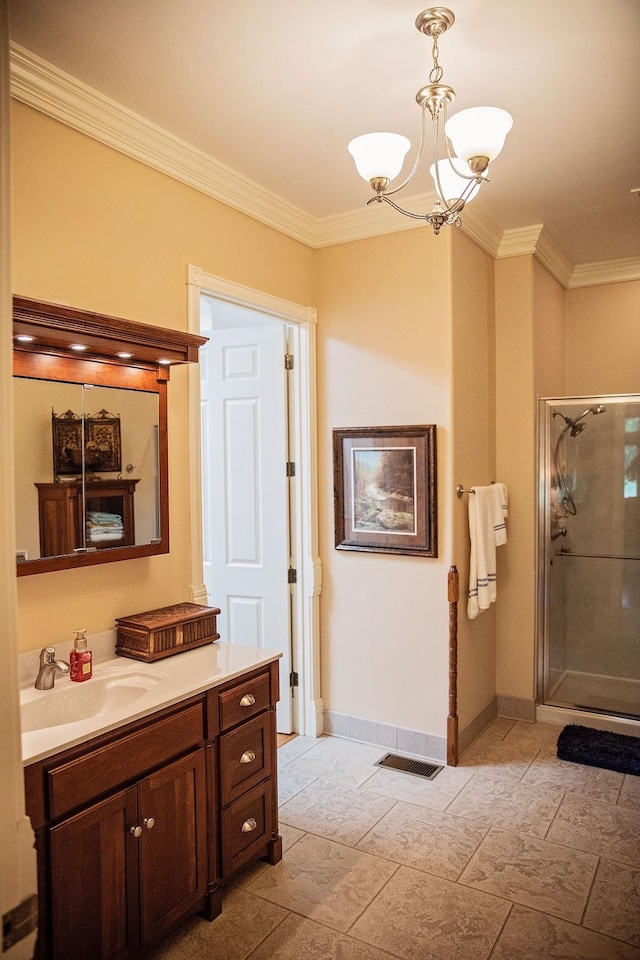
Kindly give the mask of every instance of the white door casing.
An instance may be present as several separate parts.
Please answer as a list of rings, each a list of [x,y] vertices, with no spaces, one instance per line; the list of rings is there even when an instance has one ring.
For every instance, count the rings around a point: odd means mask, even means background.
[[[280,663],[280,700],[277,707],[277,730],[285,734],[292,731],[290,618],[288,573],[289,565],[287,450],[286,329],[282,322],[274,319],[261,326],[207,330],[208,342],[200,351],[203,488],[203,570],[210,605],[220,606],[219,629],[222,640],[282,652]]]
[[[318,550],[316,421],[315,340],[316,311],[312,308],[301,306],[203,272],[201,268],[191,265],[187,269],[189,328],[191,332],[200,333],[200,303],[202,294],[245,307],[286,322],[289,326],[291,347],[296,357],[295,365],[289,376],[291,418],[289,426],[290,458],[296,463],[296,472],[290,483],[290,563],[297,569],[297,582],[291,593],[292,643],[292,668],[299,674],[300,682],[293,699],[293,730],[315,738],[323,731],[323,706],[320,693],[319,639],[319,599],[321,591],[322,570]],[[196,366],[188,369],[189,391],[191,561],[191,598],[193,602],[207,603],[207,596],[203,568],[201,463],[200,374]]]

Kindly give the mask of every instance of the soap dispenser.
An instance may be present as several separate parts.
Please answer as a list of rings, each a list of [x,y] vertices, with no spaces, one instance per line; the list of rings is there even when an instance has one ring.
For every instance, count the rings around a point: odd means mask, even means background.
[[[79,682],[87,680],[92,677],[92,651],[87,647],[86,633],[86,629],[74,631],[75,635],[74,647],[71,651],[70,656],[70,680]]]

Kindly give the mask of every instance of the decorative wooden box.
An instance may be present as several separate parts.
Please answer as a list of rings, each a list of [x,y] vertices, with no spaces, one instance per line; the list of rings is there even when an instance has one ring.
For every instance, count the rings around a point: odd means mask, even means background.
[[[220,608],[210,607],[186,602],[116,619],[117,629],[116,654],[134,659],[148,662],[157,660],[183,652],[219,640],[219,635],[216,630],[216,617],[220,612]]]

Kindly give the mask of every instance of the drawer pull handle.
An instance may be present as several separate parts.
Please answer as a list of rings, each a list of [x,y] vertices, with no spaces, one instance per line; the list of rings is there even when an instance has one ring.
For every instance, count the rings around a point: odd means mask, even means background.
[[[248,818],[243,824],[241,830],[245,833],[251,832],[256,829],[258,825],[256,820],[253,818]]]
[[[256,754],[252,750],[248,750],[243,753],[240,759],[240,763],[243,764],[254,762],[256,758]]]
[[[149,830],[153,829],[153,828],[155,824],[155,820],[152,816],[148,818],[144,818],[143,823],[145,827]]]
[[[249,693],[242,697],[240,701],[240,706],[244,707],[248,707],[254,705],[256,701],[255,697]]]
[[[138,838],[141,836],[143,831],[140,825],[130,826],[130,832],[134,838]]]

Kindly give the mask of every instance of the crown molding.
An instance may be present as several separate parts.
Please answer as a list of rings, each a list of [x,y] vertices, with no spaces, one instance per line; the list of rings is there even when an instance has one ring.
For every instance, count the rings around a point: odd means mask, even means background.
[[[564,288],[568,289],[636,280],[640,279],[640,258],[631,258],[573,265],[562,253],[542,224],[527,227],[504,231],[496,256],[497,259],[527,254],[535,256],[539,261]]]
[[[11,94],[13,98],[72,128],[186,184],[314,249],[425,226],[424,221],[402,216],[383,203],[366,205],[357,210],[324,218],[316,218],[225,165],[76,79],[12,41],[10,52]],[[504,231],[488,216],[472,207],[464,210],[461,230],[495,259],[533,254],[565,288],[570,288],[640,279],[640,257],[573,266],[560,251],[541,224]],[[420,214],[431,209],[436,198],[435,192],[407,197],[402,206],[411,213]]]
[[[503,233],[496,256],[497,259],[525,255],[533,255],[563,287],[567,287],[573,271],[573,266],[562,253],[547,232],[542,223],[526,227],[507,230]]]
[[[317,220],[317,232],[314,247],[319,248],[412,229],[425,229],[425,221],[404,216],[383,202],[375,204],[364,204],[360,209]],[[466,207],[461,215],[462,224],[460,230],[492,256],[496,256],[502,237],[502,231],[491,218],[473,208]],[[432,209],[435,202],[438,198],[436,192],[430,192],[403,198],[402,208],[415,215],[421,215]]]
[[[604,284],[640,280],[640,258],[628,258],[616,260],[588,263],[575,266],[567,285],[569,289]]]
[[[503,235],[503,231],[494,220],[485,213],[478,210],[474,207],[465,206],[461,216],[462,222],[461,230],[495,259],[497,257]]]
[[[313,245],[316,231],[315,218],[147,120],[105,96],[16,44],[12,42],[10,51],[11,91],[13,98],[57,120],[254,218],[308,245]]]
[[[523,255],[531,255],[535,254],[538,242],[543,229],[542,223],[525,227],[506,230],[503,232],[496,256],[497,259]]]
[[[424,221],[405,217],[382,202],[369,205],[364,200],[361,208],[317,220],[314,247],[319,248],[417,228],[424,228]],[[425,194],[407,198],[404,207],[413,213],[420,214],[433,205],[433,195]]]

